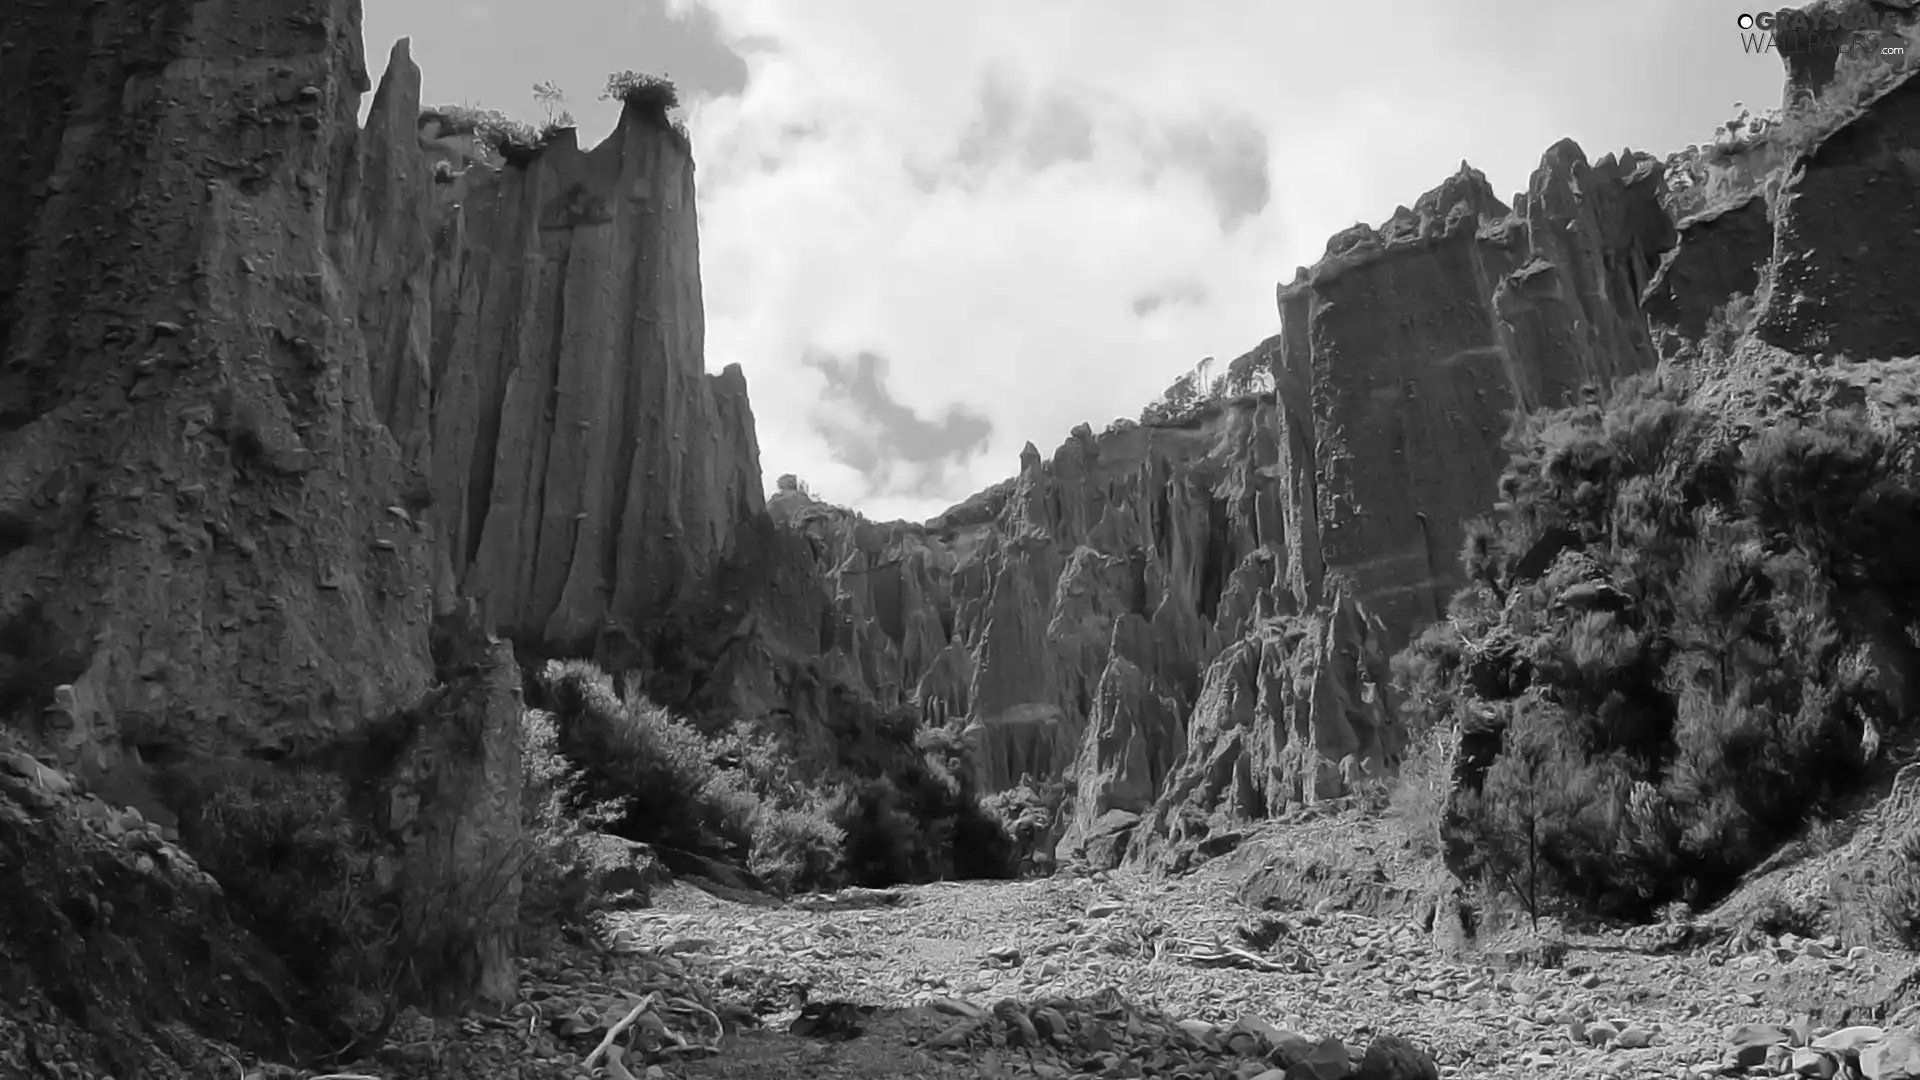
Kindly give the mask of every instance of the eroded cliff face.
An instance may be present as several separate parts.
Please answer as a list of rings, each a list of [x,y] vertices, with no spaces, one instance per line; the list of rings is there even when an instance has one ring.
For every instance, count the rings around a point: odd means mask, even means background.
[[[1320,594],[1317,573],[1339,572],[1354,581],[1354,600],[1383,619],[1397,648],[1416,627],[1440,617],[1461,580],[1457,566],[1465,521],[1490,506],[1503,458],[1499,448],[1512,410],[1564,403],[1657,360],[1637,300],[1673,239],[1673,226],[1660,204],[1662,167],[1647,155],[1607,156],[1592,165],[1571,141],[1550,148],[1512,211],[1495,196],[1480,173],[1466,168],[1376,230],[1360,225],[1330,240],[1326,257],[1279,290],[1284,329],[1275,371],[1289,436],[1302,458],[1288,512],[1295,525],[1299,591],[1310,600]]]
[[[1376,229],[1359,226],[1332,239],[1325,259],[1278,291],[1282,332],[1228,366],[1231,373],[1268,372],[1276,391],[1211,402],[1173,421],[1079,429],[1048,459],[1029,444],[1016,475],[924,525],[874,524],[787,489],[769,504],[832,599],[812,614],[757,624],[760,656],[821,650],[826,670],[964,733],[978,780],[990,791],[1032,779],[1070,779],[1076,810],[1068,840],[1106,862],[1214,815],[1267,816],[1296,803],[1333,797],[1396,766],[1403,741],[1386,660],[1421,624],[1439,617],[1456,587],[1464,521],[1492,506],[1510,410],[1565,401],[1657,361],[1639,299],[1674,238],[1657,161],[1639,153],[1592,163],[1571,142],[1552,147],[1513,209],[1467,168]]]
[[[1783,188],[1774,217],[1773,248],[1766,275],[1766,297],[1755,322],[1756,333],[1768,343],[1800,355],[1838,354],[1854,360],[1883,359],[1920,354],[1920,329],[1909,284],[1920,255],[1920,226],[1915,210],[1920,174],[1920,68],[1879,94],[1865,111],[1821,140],[1796,166]]]
[[[271,745],[351,726],[417,699],[430,682],[430,539],[389,508],[404,502],[411,471],[377,411],[366,342],[356,327],[362,260],[376,257],[362,237],[334,228],[356,180],[357,102],[369,85],[360,49],[358,5],[341,0],[313,0],[272,9],[183,3],[37,7],[6,22],[17,98],[50,101],[18,135],[33,151],[0,155],[5,188],[31,205],[0,242],[9,255],[0,391],[9,408],[0,435],[0,626],[0,712],[53,718],[56,739],[82,774],[116,770],[130,750],[158,755]],[[70,41],[109,43],[71,52]]]
[[[1783,52],[1786,107],[1747,123],[1731,122],[1710,145],[1692,147],[1667,159],[1671,180],[1666,203],[1680,234],[1642,300],[1664,357],[1680,358],[1735,296],[1745,300],[1715,325],[1722,333],[1742,331],[1752,313],[1769,343],[1790,351],[1882,358],[1913,351],[1894,283],[1905,266],[1911,237],[1902,227],[1917,156],[1900,138],[1911,129],[1916,105],[1911,73],[1920,69],[1920,6],[1906,0],[1822,0],[1790,15],[1813,26],[1875,26],[1880,34],[1897,34],[1907,42],[1907,54],[1897,60],[1853,44],[1858,32],[1786,29],[1796,46]],[[1845,318],[1834,317],[1834,304],[1845,304]]]
[[[741,526],[764,509],[754,428],[740,369],[707,375],[691,147],[661,116],[629,107],[608,139],[584,151],[569,130],[523,163],[463,161],[458,176],[435,179],[432,166],[445,150],[421,128],[420,74],[402,42],[395,50],[359,141],[360,198],[341,215],[359,243],[367,290],[358,317],[370,347],[377,408],[409,462],[422,471],[444,575],[442,586],[474,599],[495,628],[545,649],[590,653],[607,632],[629,633],[655,614],[706,591]]]
[[[1291,803],[1340,794],[1357,768],[1380,772],[1397,760],[1401,735],[1383,679],[1378,642],[1362,664],[1351,629],[1371,624],[1339,594],[1309,612],[1295,585],[1286,509],[1293,474],[1277,397],[1268,392],[1210,404],[1171,424],[1117,424],[1098,436],[1084,424],[1047,460],[1029,445],[1019,475],[924,525],[871,523],[789,488],[769,501],[772,514],[805,542],[834,598],[818,640],[831,670],[962,734],[977,780],[987,790],[1065,777],[1071,779],[1075,822],[1066,842],[1109,862],[1124,853],[1130,832],[1178,778],[1176,799],[1265,814]],[[1270,342],[1235,363],[1269,365],[1278,343]],[[1236,789],[1210,781],[1222,768],[1250,778]]]
[[[511,650],[488,639],[450,595],[435,605],[436,547],[415,407],[394,364],[416,360],[425,335],[424,218],[416,211],[417,143],[395,123],[361,132],[356,117],[368,80],[354,0],[302,0],[274,5],[111,1],[87,5],[15,4],[0,21],[5,88],[29,108],[11,110],[0,174],[9,209],[0,220],[0,402],[0,720],[110,803],[133,805],[166,830],[179,821],[155,789],[154,770],[207,777],[226,765],[316,761],[434,697],[460,706],[396,745],[419,754],[363,761],[363,781],[414,794],[404,819],[387,821],[385,867],[400,909],[471,903],[470,914],[407,991],[435,1004],[511,998],[513,976],[504,936],[517,919],[513,892],[486,878],[519,844],[518,689]],[[447,752],[449,725],[479,750]],[[473,643],[447,664],[448,637]]]
[[[1904,280],[1913,241],[1912,80],[1895,87],[1778,186],[1675,225],[1663,163],[1634,152],[1590,162],[1570,141],[1553,146],[1511,208],[1467,167],[1379,226],[1345,230],[1277,293],[1280,332],[1229,366],[1268,374],[1275,390],[1213,402],[1167,422],[1079,428],[1048,458],[1029,444],[1014,476],[926,524],[872,523],[789,490],[763,501],[751,411],[739,368],[706,374],[691,153],[663,117],[629,108],[608,140],[587,151],[568,134],[522,161],[479,160],[421,121],[420,76],[403,42],[394,49],[364,129],[353,120],[368,81],[351,0],[308,0],[272,17],[206,5],[103,3],[83,12],[34,0],[0,87],[60,104],[0,123],[0,331],[0,714],[44,719],[67,764],[139,796],[142,759],[233,748],[271,753],[405,709],[435,681],[428,625],[462,609],[528,647],[646,667],[669,703],[732,711],[827,749],[855,694],[959,730],[984,788],[1065,776],[1076,793],[1075,843],[1121,852],[1138,822],[1164,837],[1212,814],[1258,815],[1337,794],[1396,763],[1401,739],[1384,662],[1456,589],[1463,522],[1492,506],[1509,412],[1577,399],[1657,360],[1649,325],[1696,337],[1727,295],[1772,283],[1758,325],[1784,346],[1917,351],[1909,311],[1880,283]],[[1713,191],[1746,191],[1770,171],[1728,169]]]

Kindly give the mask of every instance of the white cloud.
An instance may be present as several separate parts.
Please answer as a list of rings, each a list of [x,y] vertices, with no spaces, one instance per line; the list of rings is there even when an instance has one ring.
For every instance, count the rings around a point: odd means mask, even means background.
[[[1779,84],[1778,59],[1741,55],[1733,22],[1742,0],[1624,0],[1606,10],[1554,0],[1384,0],[1365,9],[1280,0],[985,0],[957,6],[907,0],[707,0],[721,35],[740,45],[749,73],[744,92],[696,102],[689,113],[698,162],[710,368],[737,361],[748,371],[767,477],[795,471],[825,496],[880,516],[923,517],[1012,472],[1028,439],[1049,454],[1073,425],[1129,414],[1204,354],[1228,360],[1278,330],[1272,289],[1356,219],[1377,222],[1471,160],[1504,196],[1521,187],[1546,146],[1571,134],[1595,157],[1628,144],[1661,151],[1703,137],[1735,100],[1772,101]],[[607,71],[635,65],[631,42],[577,28],[610,25],[631,0],[550,0],[535,13],[502,11],[448,39],[424,0],[392,0],[369,11],[369,35],[411,32],[435,100],[482,100],[511,108],[535,79],[596,90]],[[827,375],[803,361],[812,351],[886,358],[892,396],[934,426],[957,404],[986,414],[993,432],[982,452],[945,472],[943,490],[914,493],[912,481],[939,471],[909,461],[865,473],[837,462],[817,417]],[[1202,161],[1171,165],[1156,154],[1179,127],[1236,122],[1264,135],[1271,199],[1227,234]],[[1013,118],[1042,130],[983,166],[953,164],[980,117],[982,84],[992,72],[1033,106]],[[608,108],[572,105],[593,137],[613,119]],[[1177,298],[1139,317],[1134,302],[1155,293]],[[859,426],[844,400],[833,405],[843,430]]]
[[[723,23],[776,39],[782,51],[758,58],[746,96],[714,102],[697,111],[710,352],[716,363],[738,358],[748,368],[769,474],[797,471],[826,497],[854,502],[873,515],[924,517],[1011,472],[1028,438],[1050,451],[1075,423],[1129,415],[1201,354],[1247,349],[1273,330],[1272,280],[1280,275],[1277,220],[1257,220],[1225,237],[1201,176],[1165,172],[1152,184],[1145,149],[1129,136],[1127,110],[1151,123],[1205,120],[1207,111],[1186,94],[1153,101],[1147,86],[1022,71],[1027,88],[1082,85],[1113,101],[1093,103],[1093,156],[1031,171],[1015,156],[973,183],[927,188],[914,174],[948,160],[978,115],[981,82],[991,61],[1018,66],[1030,19],[1010,20],[1022,33],[999,33],[1006,50],[954,51],[949,44],[996,20],[948,12],[948,26],[842,19],[849,7],[828,5],[782,26],[786,9],[722,10]],[[844,356],[868,350],[891,360],[893,397],[929,420],[959,402],[991,417],[994,431],[983,453],[947,473],[948,487],[935,492],[871,491],[871,477],[836,463],[811,414],[825,384],[819,371],[790,362],[811,347]],[[1136,318],[1131,303],[1177,279],[1192,281],[1208,299]],[[793,122],[816,125],[821,136],[779,151],[776,126]],[[762,173],[756,163],[769,152],[784,158],[780,169]],[[891,59],[855,63],[862,51]]]

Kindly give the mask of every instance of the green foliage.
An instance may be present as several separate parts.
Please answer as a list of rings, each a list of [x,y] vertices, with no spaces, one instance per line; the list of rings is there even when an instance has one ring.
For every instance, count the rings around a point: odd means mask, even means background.
[[[601,96],[602,100],[617,100],[626,105],[663,117],[680,104],[675,83],[664,77],[624,70],[609,75],[605,89]]]
[[[1746,110],[1723,124],[1721,133],[1710,146],[1709,155],[1712,160],[1721,161],[1760,145],[1771,146],[1790,158],[1809,152],[1833,131],[1862,114],[1866,102],[1886,88],[1900,74],[1900,66],[1885,63],[1876,55],[1863,55],[1860,49],[1848,49],[1841,52],[1830,83],[1816,95],[1802,91],[1783,107],[1755,117]]]
[[[1444,852],[1444,823],[1458,748],[1458,728],[1452,725],[1442,727],[1430,725],[1408,730],[1407,750],[1393,779],[1389,795],[1389,810],[1400,823],[1410,847],[1420,856],[1435,857]],[[1422,670],[1404,669],[1409,685],[1434,685],[1436,670],[1431,665]],[[1415,707],[1423,716],[1432,711]]]
[[[359,822],[347,783],[325,771],[283,767],[247,758],[163,768],[156,773],[156,790],[178,815],[182,844],[221,888],[235,915],[287,962],[289,972],[303,986],[379,990],[390,983],[399,921],[395,894],[377,883],[376,866],[379,846]],[[322,1015],[338,1011],[340,1001],[320,1002]]]
[[[536,149],[541,140],[540,132],[531,125],[511,118],[501,111],[462,105],[442,105],[424,110],[418,120],[422,126],[432,122],[438,122],[440,136],[472,135],[481,146],[508,157],[513,152]]]
[[[1066,781],[1059,779],[1036,781],[1029,775],[1023,775],[1018,784],[984,799],[981,806],[1013,840],[1012,857],[1017,869],[1049,869],[1052,862],[1052,843],[1057,842],[1067,791]]]
[[[553,661],[541,672],[540,683],[558,723],[558,745],[562,754],[581,769],[581,784],[589,799],[616,809],[613,831],[633,839],[692,851],[725,854],[742,851],[751,840],[755,804],[737,771],[717,765],[715,747],[698,729],[637,694],[622,698],[608,675],[585,661]]]
[[[748,868],[782,894],[831,889],[841,884],[847,833],[831,820],[822,804],[811,801],[804,806],[790,809],[776,805],[764,806],[755,819]]]
[[[853,725],[868,736],[856,741],[843,734],[843,782],[828,804],[830,817],[847,834],[847,867],[859,883],[875,886],[954,878],[1007,878],[1017,872],[1013,839],[1004,823],[985,808],[968,780],[961,747],[936,732],[923,731],[907,713],[884,714],[862,709]]]
[[[1533,909],[1552,896],[1611,913],[1644,915],[1667,902],[1717,897],[1745,871],[1857,785],[1864,748],[1900,722],[1892,680],[1916,660],[1910,634],[1920,611],[1920,481],[1891,431],[1858,412],[1830,411],[1808,421],[1776,421],[1743,441],[1673,388],[1643,378],[1623,385],[1610,404],[1545,411],[1519,420],[1509,440],[1500,519],[1470,529],[1462,560],[1470,585],[1455,599],[1449,623],[1430,628],[1394,662],[1410,723],[1417,729],[1461,725],[1463,787],[1447,814],[1450,839]]]
[[[619,847],[608,843],[600,831],[618,819],[619,805],[609,800],[592,801],[587,795],[585,773],[562,754],[558,726],[551,713],[531,708],[522,714],[521,741],[523,775],[522,814],[529,845],[529,859],[523,871],[522,911],[535,920],[544,915],[564,919],[581,915],[595,899],[594,884],[601,876],[619,867],[624,853]]]
[[[1883,917],[1898,939],[1909,949],[1920,949],[1920,832],[1909,832],[1900,842],[1894,857],[1894,864],[1883,900]]]
[[[556,719],[558,752],[578,771],[578,799],[606,807],[610,831],[633,840],[740,860],[781,890],[827,889],[850,883],[878,886],[948,877],[1003,877],[1012,874],[1012,839],[1001,822],[985,811],[956,768],[958,748],[929,737],[908,713],[884,711],[844,689],[833,694],[827,721],[835,736],[835,760],[801,762],[791,747],[741,721],[711,734],[651,703],[635,679],[617,693],[609,676],[586,661],[553,661],[538,677],[535,694]]]
[[[1255,362],[1259,355],[1251,354],[1235,361],[1224,370],[1215,372],[1215,358],[1207,357],[1172,383],[1153,401],[1143,408],[1138,421],[1142,424],[1176,424],[1190,419],[1210,405],[1247,395],[1271,392],[1274,388],[1271,370]]]

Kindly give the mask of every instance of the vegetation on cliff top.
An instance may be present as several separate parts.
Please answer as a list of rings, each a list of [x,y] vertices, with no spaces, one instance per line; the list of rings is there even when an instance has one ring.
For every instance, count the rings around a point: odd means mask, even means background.
[[[499,110],[480,107],[476,104],[441,105],[424,108],[417,120],[423,129],[430,122],[438,125],[437,138],[472,136],[479,145],[511,163],[526,164],[564,133],[575,129],[576,123],[570,111],[562,108],[567,94],[551,80],[533,84],[532,95],[546,117],[540,126],[516,120]],[[617,100],[672,131],[685,144],[689,134],[681,121],[670,118],[670,111],[680,105],[676,84],[664,77],[624,70],[609,75],[600,100]]]
[[[1811,150],[1825,136],[1861,114],[1867,102],[1900,79],[1903,70],[1878,58],[1842,53],[1831,82],[1817,94],[1799,93],[1783,106],[1756,115],[1743,108],[1739,114],[1725,123],[1706,150],[1710,160],[1721,161],[1759,146],[1774,146],[1790,157]]]
[[[1624,383],[1606,405],[1549,410],[1521,419],[1510,437],[1498,515],[1471,530],[1462,562],[1471,583],[1454,598],[1448,621],[1432,626],[1395,661],[1413,728],[1459,732],[1461,785],[1442,828],[1456,864],[1501,883],[1533,908],[1558,899],[1598,913],[1642,917],[1675,900],[1701,906],[1720,897],[1781,843],[1861,790],[1883,745],[1908,736],[1900,703],[1920,663],[1920,472],[1907,433],[1917,418],[1830,407],[1807,415],[1734,418],[1651,376]]]
[[[1159,396],[1143,408],[1137,423],[1144,425],[1176,425],[1194,418],[1211,406],[1241,397],[1273,392],[1274,384],[1268,351],[1263,348],[1247,354],[1233,361],[1223,369],[1216,369],[1214,357],[1207,357],[1171,383]],[[1108,432],[1124,425],[1127,421],[1119,420],[1108,426]]]

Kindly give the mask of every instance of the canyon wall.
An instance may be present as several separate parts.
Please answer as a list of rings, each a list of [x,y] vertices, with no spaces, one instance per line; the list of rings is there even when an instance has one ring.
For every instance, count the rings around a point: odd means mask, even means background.
[[[824,602],[812,562],[781,562],[794,540],[770,531],[744,377],[738,368],[707,374],[691,147],[659,108],[627,107],[610,138],[584,151],[568,131],[515,161],[448,159],[444,134],[423,117],[419,73],[403,40],[392,51],[363,128],[355,119],[370,84],[353,0],[308,0],[270,15],[179,3],[26,6],[6,19],[9,90],[55,107],[14,112],[3,125],[0,314],[0,713],[57,744],[64,765],[165,817],[148,790],[151,764],[223,754],[283,757],[411,706],[436,682],[429,632],[436,616],[468,616],[533,654],[593,653],[620,667],[699,669],[709,623],[731,631],[752,605],[785,588],[802,608]]]
[[[1211,401],[1166,420],[1078,429],[1047,459],[1029,444],[1016,475],[923,525],[870,523],[789,488],[771,499],[772,513],[803,537],[834,599],[817,644],[841,676],[962,732],[985,788],[1067,776],[1077,809],[1069,841],[1105,860],[1207,815],[1262,816],[1341,793],[1397,764],[1402,738],[1386,660],[1421,624],[1439,617],[1457,585],[1463,520],[1491,508],[1510,411],[1567,400],[1657,361],[1638,299],[1673,240],[1658,161],[1635,153],[1590,163],[1571,142],[1551,148],[1513,209],[1496,197],[1479,172],[1463,169],[1377,229],[1360,226],[1333,238],[1322,261],[1278,291],[1281,332],[1227,367],[1237,379],[1263,371],[1275,390]]]
[[[628,106],[611,136],[588,152],[567,131],[524,166],[470,171],[456,209],[440,227],[452,233],[432,306],[431,446],[436,515],[454,578],[500,629],[563,650],[588,651],[608,625],[630,626],[706,587],[742,523],[764,510],[757,447],[741,369],[707,375],[691,148],[665,119]],[[393,106],[399,115],[417,116],[419,102],[400,94]]]
[[[1347,790],[1357,778],[1395,763],[1400,739],[1386,658],[1424,624],[1439,618],[1462,579],[1457,565],[1466,520],[1493,508],[1511,412],[1598,398],[1617,377],[1652,368],[1674,344],[1699,339],[1728,300],[1797,274],[1828,307],[1845,296],[1847,319],[1795,323],[1780,291],[1757,315],[1763,332],[1807,350],[1801,325],[1872,356],[1914,349],[1888,283],[1904,280],[1912,230],[1883,234],[1865,255],[1873,220],[1901,222],[1911,213],[1913,169],[1902,141],[1912,82],[1898,83],[1791,172],[1781,143],[1755,142],[1716,164],[1707,202],[1677,198],[1662,161],[1632,151],[1590,162],[1571,141],[1554,145],[1510,208],[1468,167],[1376,228],[1357,226],[1331,239],[1324,259],[1278,290],[1281,332],[1231,366],[1271,372],[1274,392],[1211,402],[1169,422],[1079,429],[1048,459],[1029,445],[1016,475],[924,525],[873,524],[787,489],[770,500],[774,514],[803,536],[834,597],[817,643],[843,677],[964,731],[986,787],[1064,775],[1072,781],[1077,818],[1068,839],[1107,858],[1206,833],[1208,816],[1259,816]]]
[[[1384,685],[1383,631],[1337,595],[1309,613],[1292,588],[1285,497],[1290,466],[1276,396],[1267,392],[1211,403],[1169,424],[1118,423],[1100,435],[1083,425],[1047,460],[1028,445],[1019,475],[924,525],[871,523],[788,488],[769,500],[773,515],[802,538],[835,590],[818,643],[830,670],[963,735],[979,781],[990,790],[1072,774],[1080,838],[1100,819],[1132,823],[1149,810],[1189,746],[1189,728],[1234,745],[1240,722],[1259,724],[1261,747],[1246,744],[1247,761],[1261,767],[1255,787],[1232,790],[1195,782],[1196,798],[1249,800],[1248,812],[1260,814],[1345,790],[1338,762],[1350,758],[1384,769],[1399,753],[1398,731]],[[1232,674],[1243,669],[1272,687],[1253,714],[1254,697]],[[1271,363],[1272,342],[1236,362],[1241,366]]]
[[[1890,232],[1862,255],[1858,208],[1898,220],[1914,168],[1898,137],[1914,91],[1897,86],[1780,190],[1690,216],[1679,233],[1664,163],[1635,152],[1590,161],[1571,141],[1554,145],[1510,206],[1467,166],[1379,226],[1345,230],[1277,292],[1277,334],[1228,365],[1237,385],[1272,385],[1141,423],[1079,428],[1048,457],[1028,445],[1013,476],[926,523],[874,523],[792,488],[764,500],[744,376],[706,373],[692,159],[685,139],[657,111],[628,107],[608,140],[583,150],[569,132],[513,162],[446,157],[444,131],[421,118],[420,73],[399,43],[362,129],[354,119],[369,82],[351,0],[307,0],[273,17],[181,2],[138,7],[128,0],[77,11],[33,1],[12,17],[0,87],[59,104],[0,122],[0,713],[48,730],[73,765],[138,794],[145,761],[237,749],[271,756],[409,706],[436,680],[428,633],[435,617],[468,612],[530,653],[591,653],[614,667],[638,666],[668,704],[751,717],[823,749],[864,701],[957,730],[986,789],[1065,777],[1076,792],[1075,841],[1117,852],[1140,820],[1158,835],[1210,814],[1260,815],[1335,794],[1397,762],[1401,739],[1384,662],[1456,589],[1463,520],[1491,508],[1510,411],[1578,399],[1658,360],[1650,326],[1696,336],[1727,294],[1769,279],[1866,296],[1913,240]],[[1898,298],[1882,290],[1836,346],[1907,348]],[[1776,287],[1758,322],[1772,341],[1806,347],[1814,324]]]
[[[1772,252],[1766,266],[1767,296],[1755,319],[1755,333],[1769,344],[1800,355],[1841,355],[1853,360],[1882,359],[1920,354],[1920,320],[1915,320],[1911,283],[1915,266],[1920,263],[1920,231],[1916,231],[1915,202],[1920,186],[1920,144],[1913,141],[1920,128],[1920,78],[1911,72],[1878,95],[1865,111],[1824,138],[1800,161],[1782,189],[1774,219]]]
[[[431,538],[388,508],[403,503],[413,474],[377,412],[366,341],[356,328],[360,273],[371,246],[336,227],[357,183],[359,97],[368,87],[356,4],[313,0],[271,10],[202,4],[35,5],[6,19],[9,91],[52,107],[20,110],[0,166],[9,216],[0,348],[0,521],[0,712],[53,724],[83,771],[117,769],[130,748],[154,756],[273,745],[358,724],[418,699],[430,683]]]
[[[269,762],[307,762],[373,741],[357,779],[392,790],[407,814],[380,822],[382,871],[406,912],[430,902],[469,909],[430,963],[414,965],[406,993],[437,1005],[513,996],[507,933],[517,921],[516,892],[490,876],[519,846],[519,686],[512,655],[434,583],[444,552],[428,517],[432,491],[385,365],[425,340],[419,260],[427,253],[410,119],[361,132],[356,118],[368,81],[356,1],[308,0],[269,5],[115,0],[82,6],[28,2],[0,18],[0,82],[18,103],[1,132],[0,187],[8,207],[0,225],[0,538],[0,719],[109,802],[132,805],[165,830],[179,823],[156,783],[157,771],[198,779]]]
[[[1,707],[38,715],[59,686],[79,729],[61,738],[105,769],[137,742],[159,755],[194,747],[277,746],[344,729],[418,699],[431,680],[429,621],[464,597],[488,626],[539,649],[580,652],[708,595],[738,530],[764,513],[752,419],[740,370],[706,374],[691,148],[660,111],[628,107],[609,139],[584,152],[567,132],[524,162],[436,177],[421,129],[420,74],[402,41],[393,51],[363,131],[356,118],[367,75],[355,2],[311,0],[279,15],[224,21],[212,5],[104,6],[88,17],[49,6],[18,22],[14,89],[65,102],[67,109],[10,121],[4,275],[4,428],[0,428]],[[72,51],[90,33],[129,42],[124,56]]]
[[[1384,620],[1397,646],[1417,627],[1440,617],[1461,580],[1458,565],[1464,520],[1489,508],[1504,459],[1500,446],[1512,410],[1566,403],[1657,361],[1637,301],[1674,237],[1661,203],[1663,166],[1647,155],[1607,156],[1592,165],[1571,141],[1551,147],[1511,211],[1478,173],[1466,168],[1376,229],[1359,225],[1333,238],[1322,261],[1279,290],[1284,331],[1275,374],[1293,438],[1309,458],[1299,472],[1304,485],[1292,499],[1303,571],[1315,565],[1353,578],[1355,600]],[[1309,572],[1299,586],[1310,597],[1315,585]]]
[[[394,49],[359,142],[360,198],[339,216],[344,230],[359,238],[365,282],[358,319],[369,348],[378,414],[422,478],[426,517],[437,537],[442,589],[472,598],[495,629],[542,649],[590,653],[608,630],[626,631],[707,590],[739,527],[765,509],[754,429],[740,368],[707,375],[692,150],[661,112],[628,106],[608,139],[585,151],[567,129],[525,161],[481,163],[437,179],[430,165],[446,156],[423,132],[420,75],[403,41]]]

